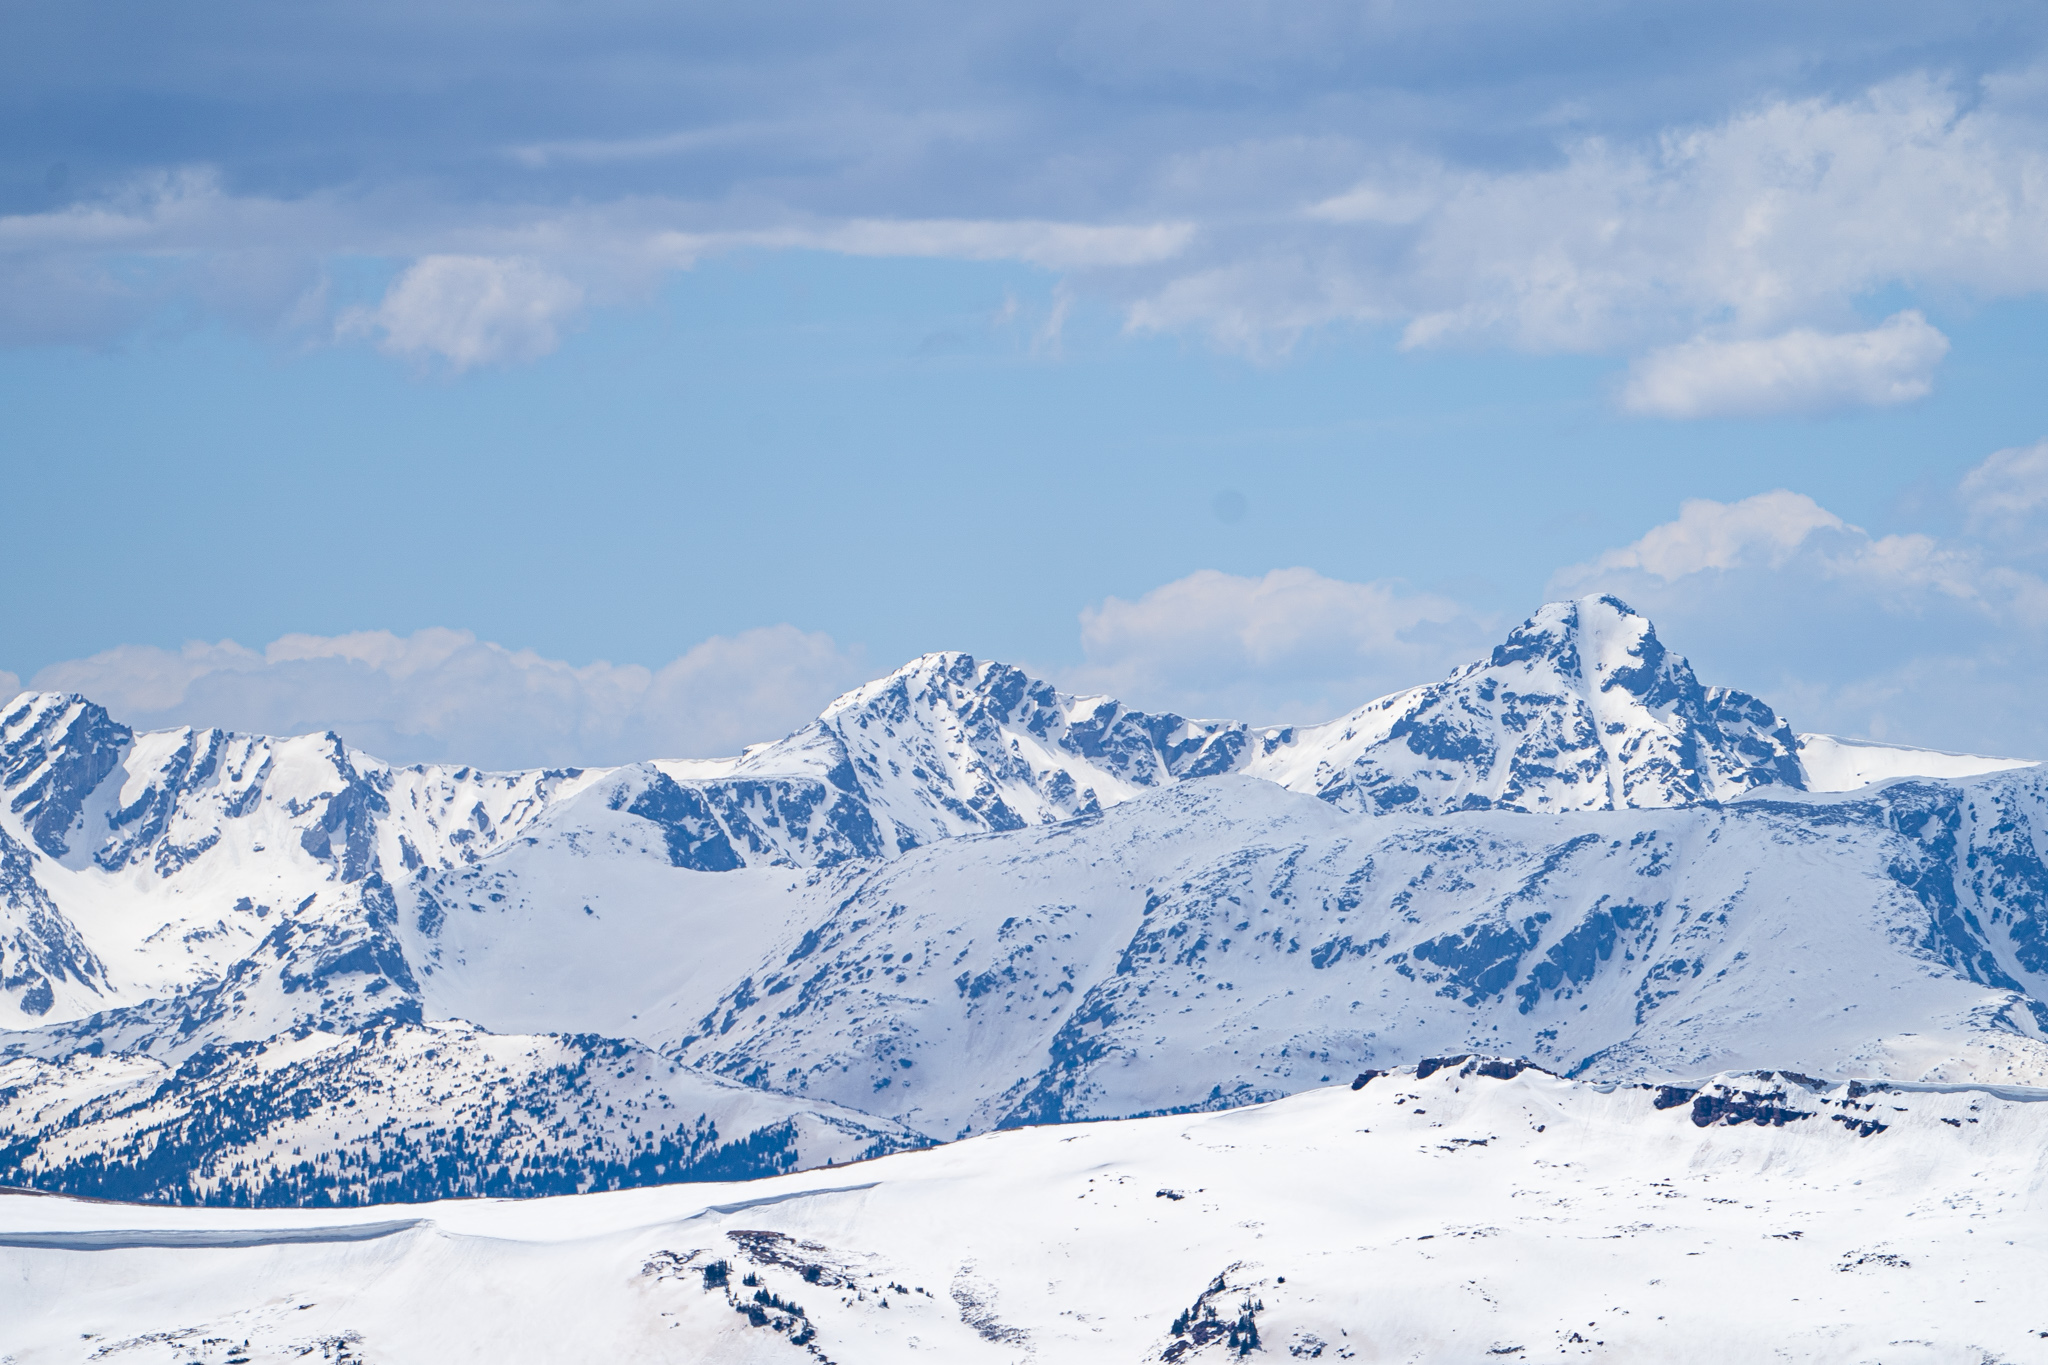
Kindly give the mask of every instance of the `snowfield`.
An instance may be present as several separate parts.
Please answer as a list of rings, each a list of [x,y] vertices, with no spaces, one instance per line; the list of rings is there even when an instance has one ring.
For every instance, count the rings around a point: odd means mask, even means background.
[[[1798,735],[1798,750],[1808,790],[1820,792],[1848,792],[1879,783],[1914,777],[1960,778],[2030,766],[2027,761],[1886,745],[1820,734]]]
[[[1461,1058],[1231,1111],[1000,1132],[926,1151],[735,1185],[696,1184],[526,1201],[471,1200],[355,1210],[146,1208],[22,1194],[0,1194],[0,1359],[13,1364],[242,1365],[321,1360],[381,1365],[656,1360],[897,1365],[904,1361],[1111,1362],[1291,1359],[1382,1361],[1930,1362],[2048,1362],[2048,1217],[2048,1092],[2008,1088],[1869,1086],[1734,1074],[1680,1087],[1590,1085],[1484,1058]]]

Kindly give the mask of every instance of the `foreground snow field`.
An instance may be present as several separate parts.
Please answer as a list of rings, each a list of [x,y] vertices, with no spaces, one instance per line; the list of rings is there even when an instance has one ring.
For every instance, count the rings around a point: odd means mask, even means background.
[[[0,1361],[157,1363],[709,1361],[1192,1361],[1257,1356],[1360,1361],[1518,1360],[1916,1362],[2048,1361],[2048,1226],[2041,1209],[2048,1143],[2048,1090],[1860,1086],[1757,1073],[1681,1087],[1595,1086],[1504,1063],[1461,1058],[1240,1110],[1000,1132],[932,1150],[741,1184],[674,1186],[517,1202],[467,1201],[340,1211],[147,1208],[22,1194],[0,1194]]]

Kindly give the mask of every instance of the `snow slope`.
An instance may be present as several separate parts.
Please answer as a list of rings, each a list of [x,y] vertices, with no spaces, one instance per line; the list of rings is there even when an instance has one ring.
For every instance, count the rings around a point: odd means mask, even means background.
[[[1876,783],[1911,777],[1961,778],[2031,766],[2032,760],[2011,759],[1878,744],[1874,742],[1820,734],[1802,734],[1797,737],[1799,756],[1807,790],[1822,792],[1852,791]]]
[[[523,1202],[469,1201],[354,1211],[157,1209],[0,1194],[0,1361],[252,1365],[317,1359],[382,1364],[666,1359],[895,1365],[905,1361],[1233,1361],[1256,1333],[1255,1358],[1376,1361],[1513,1360],[1917,1362],[2048,1362],[2048,1315],[2037,1289],[2047,1264],[2048,1091],[1815,1087],[1787,1076],[1724,1076],[1680,1089],[1594,1087],[1475,1058],[1235,1111],[994,1134],[931,1151],[740,1185],[682,1186]]]
[[[387,1019],[365,1030],[309,1019],[275,1034],[222,1043],[239,1021],[217,987],[159,1006],[13,1035],[3,1071],[9,1180],[76,1192],[266,1202],[431,1195],[439,1178],[462,1190],[538,1193],[733,1169],[773,1171],[1017,1124],[1244,1105],[1458,1046],[1519,1053],[1589,1077],[1658,1078],[1769,1064],[1820,1074],[2037,1083],[2048,1079],[2048,964],[2036,830],[2048,794],[2033,768],[1959,783],[1894,784],[1860,796],[1542,817],[1498,810],[1370,820],[1241,775],[1176,787],[1061,826],[947,840],[888,862],[708,874],[660,858],[564,860],[545,839],[505,849],[489,876],[497,899],[390,930],[420,1022]],[[252,993],[267,979],[261,958],[228,986]]]

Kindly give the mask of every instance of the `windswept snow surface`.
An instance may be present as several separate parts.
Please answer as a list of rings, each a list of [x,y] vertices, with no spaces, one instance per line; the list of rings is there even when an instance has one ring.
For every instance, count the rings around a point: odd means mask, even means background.
[[[736,1185],[695,1185],[517,1202],[471,1201],[355,1211],[163,1209],[0,1194],[0,1358],[17,1365],[110,1361],[147,1365],[255,1365],[325,1359],[388,1365],[661,1359],[883,1365],[912,1361],[1190,1362],[1253,1359],[1893,1362],[2048,1362],[2048,1308],[2038,1290],[2048,1265],[2048,1091],[1823,1086],[1785,1075],[1730,1075],[1681,1087],[1593,1087],[1495,1061],[1459,1059],[1241,1110],[1000,1133],[926,1152]]]
[[[1839,794],[1845,748],[1801,743],[1763,701],[1701,684],[1640,615],[1605,596],[1546,606],[1483,660],[1325,726],[1265,728],[1137,712],[1109,698],[1069,696],[1004,664],[934,653],[838,700],[810,727],[731,759],[513,773],[387,765],[330,735],[274,738],[189,729],[136,734],[83,697],[25,693],[0,710],[0,1181],[106,1197],[264,1204],[539,1194],[784,1172],[1025,1124],[1248,1105],[1456,1047],[1515,1052],[1571,1074],[1641,1080],[1763,1065],[1914,1080],[2048,1081],[2048,769],[2024,766],[1911,780],[1912,751],[1857,749],[1888,781]]]

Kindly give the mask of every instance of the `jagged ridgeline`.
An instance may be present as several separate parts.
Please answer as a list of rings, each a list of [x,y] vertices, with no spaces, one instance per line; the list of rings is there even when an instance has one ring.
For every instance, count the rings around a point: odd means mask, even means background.
[[[135,734],[82,696],[22,694],[0,722],[0,1182],[128,1198],[277,1203],[536,1193],[775,1172],[858,1158],[1005,1125],[1242,1105],[1458,1047],[1528,1056],[1568,1074],[1662,1080],[1757,1065],[1918,1079],[2048,1079],[2041,770],[2023,764],[1800,737],[1760,699],[1702,684],[1641,617],[1610,597],[1548,605],[1481,661],[1323,725],[1261,727],[1146,713],[958,654],[932,654],[837,700],[810,726],[732,758],[512,773],[384,764],[331,734],[283,739],[190,729]]]

